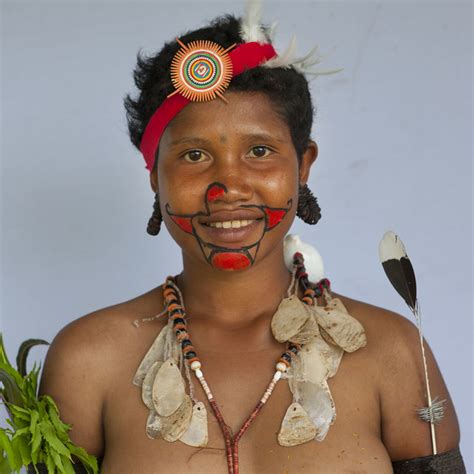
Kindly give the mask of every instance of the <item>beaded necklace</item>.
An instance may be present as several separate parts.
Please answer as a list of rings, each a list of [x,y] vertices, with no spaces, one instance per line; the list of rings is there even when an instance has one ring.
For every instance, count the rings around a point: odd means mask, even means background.
[[[229,474],[239,474],[238,443],[257,416],[271,395],[276,385],[283,375],[291,366],[293,358],[297,355],[301,348],[301,344],[288,342],[286,350],[281,356],[276,364],[276,371],[262,396],[254,409],[235,435],[231,434],[231,429],[226,423],[203,373],[202,365],[193,345],[187,327],[186,314],[182,297],[174,277],[168,277],[164,285],[163,294],[168,318],[172,323],[174,332],[185,362],[194,373],[206,395],[214,415],[217,420],[225,440],[227,466]],[[324,290],[330,290],[330,283],[328,279],[322,279],[315,285],[310,283],[305,269],[303,255],[297,251],[293,259],[293,278],[291,287],[298,282],[303,291],[302,301],[308,305],[315,306],[315,299],[323,294]]]

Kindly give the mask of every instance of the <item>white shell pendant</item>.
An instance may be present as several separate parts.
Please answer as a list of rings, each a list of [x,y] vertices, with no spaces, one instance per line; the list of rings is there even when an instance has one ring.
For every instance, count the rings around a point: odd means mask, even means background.
[[[151,439],[155,439],[161,437],[161,418],[154,410],[150,410],[148,418],[146,424],[146,432],[147,436]]]
[[[364,329],[360,322],[349,314],[341,301],[337,298],[332,298],[330,302],[325,306],[312,306],[318,323],[321,327],[330,337],[329,343],[333,342],[348,352],[352,352],[366,345],[366,339]],[[323,331],[320,332],[324,335]]]
[[[278,435],[278,441],[281,446],[286,446],[288,447],[298,445],[313,440],[316,434],[316,429],[314,425],[311,421],[307,413],[299,403],[292,403],[287,410],[281,425],[280,431]]]
[[[299,344],[307,344],[320,334],[319,327],[315,317],[311,316],[306,322],[297,334],[296,334],[289,339],[291,342]]]
[[[322,357],[325,361],[328,368],[328,373],[327,378],[331,378],[336,374],[343,356],[344,351],[341,347],[332,344],[328,344],[322,337],[317,337],[312,342],[318,349]]]
[[[170,416],[166,417],[161,417],[161,432],[163,439],[169,442],[173,442],[179,439],[187,430],[190,424],[193,412],[191,397],[185,393],[181,406]]]
[[[143,381],[142,388],[142,399],[144,403],[150,410],[154,410],[154,407],[152,395],[153,386],[156,375],[159,369],[163,363],[162,361],[155,361],[152,365],[148,371]]]
[[[325,438],[330,426],[335,422],[336,416],[335,406],[328,386],[326,380],[320,384],[316,384],[309,382],[305,382],[297,383],[296,391],[297,395],[296,398],[308,415],[310,419],[316,428],[315,439],[321,441]]]
[[[300,360],[300,364],[298,364],[298,371],[294,373],[297,380],[306,381],[318,384],[323,382],[329,375],[329,363],[320,350],[320,346],[316,342],[312,342],[302,347],[298,354]]]
[[[300,331],[311,316],[311,312],[308,305],[304,304],[295,294],[291,296],[283,299],[272,319],[271,326],[272,331],[275,338],[278,342],[285,342],[289,340]]]
[[[158,360],[164,361],[164,355],[165,341],[167,334],[171,329],[171,327],[168,323],[168,325],[164,326],[155,340],[142,360],[138,368],[134,377],[133,384],[137,386],[141,386],[146,375],[149,369],[154,362]]]
[[[182,375],[175,361],[171,357],[162,364],[157,373],[153,384],[152,395],[154,407],[157,413],[163,417],[167,417],[173,414],[181,405],[185,396],[185,387]]]
[[[193,407],[191,422],[187,430],[179,439],[182,442],[188,445],[196,447],[206,447],[208,442],[208,435],[207,412],[203,402],[197,402]]]

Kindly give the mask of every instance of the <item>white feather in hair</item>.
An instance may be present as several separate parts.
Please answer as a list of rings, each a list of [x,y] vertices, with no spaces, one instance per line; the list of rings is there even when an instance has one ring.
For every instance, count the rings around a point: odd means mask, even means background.
[[[314,70],[310,68],[315,65],[323,61],[323,56],[320,55],[319,46],[315,46],[308,54],[302,57],[297,57],[296,53],[297,51],[296,36],[295,38],[294,34],[285,52],[261,65],[264,67],[275,68],[277,67],[288,68],[292,67],[301,73],[314,76],[334,74],[343,70],[342,68],[323,70]]]
[[[281,54],[263,64],[262,67],[275,68],[288,68],[292,67],[301,73],[313,76],[334,74],[343,70],[343,68],[320,70],[315,70],[311,67],[320,63],[323,59],[319,51],[319,45],[312,49],[309,53],[302,57],[297,57],[297,49],[295,36],[293,36],[286,50]],[[241,20],[240,33],[243,41],[265,43],[269,41],[273,43],[275,35],[277,23],[275,21],[266,31],[262,25],[262,0],[246,0],[245,14]]]
[[[241,21],[240,32],[242,39],[246,42],[251,42],[266,43],[268,40],[263,29],[261,24],[262,12],[262,0],[247,0],[246,5],[245,14]]]

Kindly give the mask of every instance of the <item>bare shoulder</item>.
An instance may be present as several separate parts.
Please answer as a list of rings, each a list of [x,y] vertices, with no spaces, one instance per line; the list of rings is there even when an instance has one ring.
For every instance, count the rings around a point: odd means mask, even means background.
[[[341,299],[351,315],[355,317],[364,327],[367,339],[367,355],[375,360],[377,365],[383,440],[392,460],[408,459],[432,454],[430,425],[417,417],[416,409],[428,405],[424,374],[424,369],[418,329],[412,321],[401,315],[389,310],[340,295],[335,295]],[[445,401],[445,415],[443,420],[436,428],[437,451],[442,453],[458,446],[460,437],[459,427],[455,409],[433,353],[425,339],[425,352],[431,389],[431,398],[437,397]]]
[[[162,305],[160,291],[154,290],[130,300],[92,312],[73,321],[61,329],[52,342],[47,353],[41,378],[39,393],[51,395],[59,407],[61,419],[65,422],[73,425],[70,435],[72,441],[100,458],[104,451],[103,413],[107,392],[113,385],[114,376],[121,365],[121,360],[129,354],[128,348],[134,348],[134,338],[144,337],[139,331],[129,330],[135,319],[153,316],[156,308]]]

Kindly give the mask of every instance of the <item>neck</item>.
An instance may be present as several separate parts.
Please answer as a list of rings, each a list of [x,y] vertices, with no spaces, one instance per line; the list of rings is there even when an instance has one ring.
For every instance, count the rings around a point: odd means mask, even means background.
[[[202,320],[211,321],[215,327],[219,327],[225,330],[238,330],[253,326],[259,320],[265,319],[264,325],[267,329],[271,318],[282,299],[287,295],[287,291],[291,281],[291,274],[286,267],[283,258],[283,245],[276,249],[247,269],[242,271],[224,271],[215,269],[205,262],[196,263],[184,255],[183,260],[183,271],[178,278],[178,283],[183,295],[184,302],[188,316]]]

